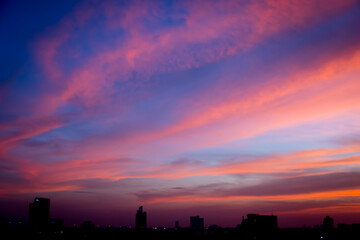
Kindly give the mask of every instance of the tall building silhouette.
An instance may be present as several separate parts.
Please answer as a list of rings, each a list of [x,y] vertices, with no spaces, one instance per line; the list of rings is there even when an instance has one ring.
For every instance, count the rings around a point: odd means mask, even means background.
[[[326,216],[323,221],[323,225],[322,226],[324,230],[330,230],[334,228],[334,222],[333,218],[331,218],[328,216]]]
[[[42,228],[46,227],[49,223],[50,207],[50,199],[46,198],[41,198],[35,197],[34,202],[29,204],[29,224],[31,227],[38,228]]]
[[[137,209],[136,218],[136,229],[145,229],[147,228],[146,223],[146,212],[143,211],[143,206],[140,206],[138,210]]]
[[[190,228],[193,229],[203,229],[204,227],[204,218],[200,218],[199,216],[190,216]]]

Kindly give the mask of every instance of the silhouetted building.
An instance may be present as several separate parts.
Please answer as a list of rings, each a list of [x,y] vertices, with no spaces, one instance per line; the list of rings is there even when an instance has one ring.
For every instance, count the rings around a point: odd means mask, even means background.
[[[246,237],[245,239],[276,239],[275,235],[277,230],[277,216],[271,215],[270,215],[269,215],[247,214],[247,219],[243,219],[241,224],[241,228],[243,233]]]
[[[137,209],[136,218],[136,229],[145,229],[147,228],[146,223],[146,212],[143,211],[143,206],[140,206],[138,210]]]
[[[174,225],[175,229],[178,229],[179,227],[179,221],[176,220]]]
[[[93,222],[89,221],[85,221],[81,224],[80,228],[81,230],[86,232],[91,231],[93,231],[95,228],[95,224]]]
[[[190,216],[190,228],[193,229],[203,229],[204,227],[204,218],[200,218],[199,216]]]
[[[322,229],[323,228],[325,230],[329,230],[334,229],[334,222],[333,218],[331,218],[328,216],[326,216],[323,221]]]
[[[46,198],[41,198],[35,197],[34,202],[29,204],[29,225],[34,228],[43,228],[47,227],[49,223],[50,205],[50,199]]]
[[[64,229],[64,220],[62,219],[50,219],[49,224],[49,229],[54,233],[62,233]]]
[[[338,224],[338,229],[344,231],[353,230],[357,230],[360,234],[360,224],[352,223],[354,224]]]
[[[261,231],[276,230],[277,228],[277,216],[271,215],[265,215],[251,214],[247,214],[247,219],[243,218],[242,225],[243,228],[248,230],[257,231]]]
[[[326,231],[324,232],[328,234],[328,236],[332,236],[337,232],[338,239],[360,239],[360,224],[354,223],[352,224],[338,224],[336,229]],[[334,238],[333,238],[332,239],[336,239]],[[330,239],[332,238],[328,238]]]
[[[5,221],[0,215],[0,228],[1,230],[4,226],[5,228]]]

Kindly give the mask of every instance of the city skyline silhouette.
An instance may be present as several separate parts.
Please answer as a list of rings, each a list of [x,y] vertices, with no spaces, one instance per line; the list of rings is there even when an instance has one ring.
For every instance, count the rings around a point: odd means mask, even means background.
[[[107,228],[105,227],[126,228],[133,228],[138,230],[164,228],[180,228],[203,229],[214,226],[229,228],[235,228],[241,225],[246,226],[252,223],[257,223],[263,229],[292,228],[317,228],[332,229],[342,225],[360,224],[355,222],[344,222],[338,221],[334,222],[334,219],[329,216],[324,217],[314,225],[307,225],[304,223],[299,222],[299,226],[278,226],[278,217],[272,213],[270,214],[248,213],[241,216],[230,226],[223,226],[216,222],[205,221],[203,216],[196,215],[198,216],[191,215],[187,216],[187,221],[180,222],[178,216],[168,216],[174,221],[158,225],[148,225],[148,218],[147,211],[144,211],[144,206],[139,206],[137,211],[132,212],[134,222],[133,224],[123,225],[114,225],[107,223],[99,225],[96,218],[82,218],[81,223],[73,223],[67,219],[62,219],[49,213],[55,210],[50,203],[52,199],[40,197],[35,197],[32,202],[28,203],[28,207],[25,218],[11,218],[4,219],[2,215],[2,225],[17,226],[28,226],[35,229],[42,228],[47,228],[50,224],[59,223],[64,227],[79,227],[84,223],[88,224],[92,223],[93,227]],[[156,218],[156,212],[152,212],[153,216],[150,216],[150,219]]]
[[[175,221],[175,225],[171,228],[161,227],[147,227],[147,213],[141,205],[136,212],[136,220],[134,228],[124,226],[116,227],[109,225],[105,227],[100,227],[90,220],[83,221],[81,225],[77,226],[65,227],[63,219],[55,219],[50,216],[51,199],[35,197],[33,202],[29,202],[28,215],[29,221],[27,225],[19,224],[12,224],[9,222],[0,221],[0,229],[3,235],[8,236],[12,235],[12,239],[23,239],[24,237],[34,239],[47,239],[51,238],[62,239],[96,239],[101,238],[110,239],[122,237],[129,238],[139,238],[148,237],[160,239],[240,239],[305,239],[355,239],[360,236],[360,223],[334,225],[334,219],[328,216],[324,218],[322,224],[314,227],[290,228],[278,228],[278,216],[272,215],[248,214],[242,217],[242,222],[234,228],[224,228],[216,224],[205,226],[203,217],[197,216],[189,216],[190,227],[181,227],[178,221]]]

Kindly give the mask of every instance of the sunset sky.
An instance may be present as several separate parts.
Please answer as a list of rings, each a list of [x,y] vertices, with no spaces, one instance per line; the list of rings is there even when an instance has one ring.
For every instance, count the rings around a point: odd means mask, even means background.
[[[310,0],[168,1],[1,1],[0,10],[0,218],[27,221],[29,203],[36,197],[51,197],[51,217],[64,219],[67,226],[90,220],[99,225],[134,226],[136,209],[142,204],[148,215],[148,226],[173,226],[176,219],[185,227],[189,226],[189,217],[193,215],[204,217],[206,225],[217,224],[224,227],[235,227],[244,215],[251,213],[278,215],[279,227],[297,227],[320,224],[325,216],[333,217],[336,223],[360,223],[360,3],[356,0]]]

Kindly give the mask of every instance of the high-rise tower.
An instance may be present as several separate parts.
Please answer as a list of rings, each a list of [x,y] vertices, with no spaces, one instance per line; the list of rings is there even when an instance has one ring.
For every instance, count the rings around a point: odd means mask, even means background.
[[[50,199],[46,198],[41,198],[35,197],[34,202],[29,204],[29,224],[31,227],[38,228],[42,228],[46,227],[49,223],[50,205]]]
[[[137,209],[136,218],[136,229],[146,229],[146,212],[143,211],[143,206],[140,206],[138,210]]]

